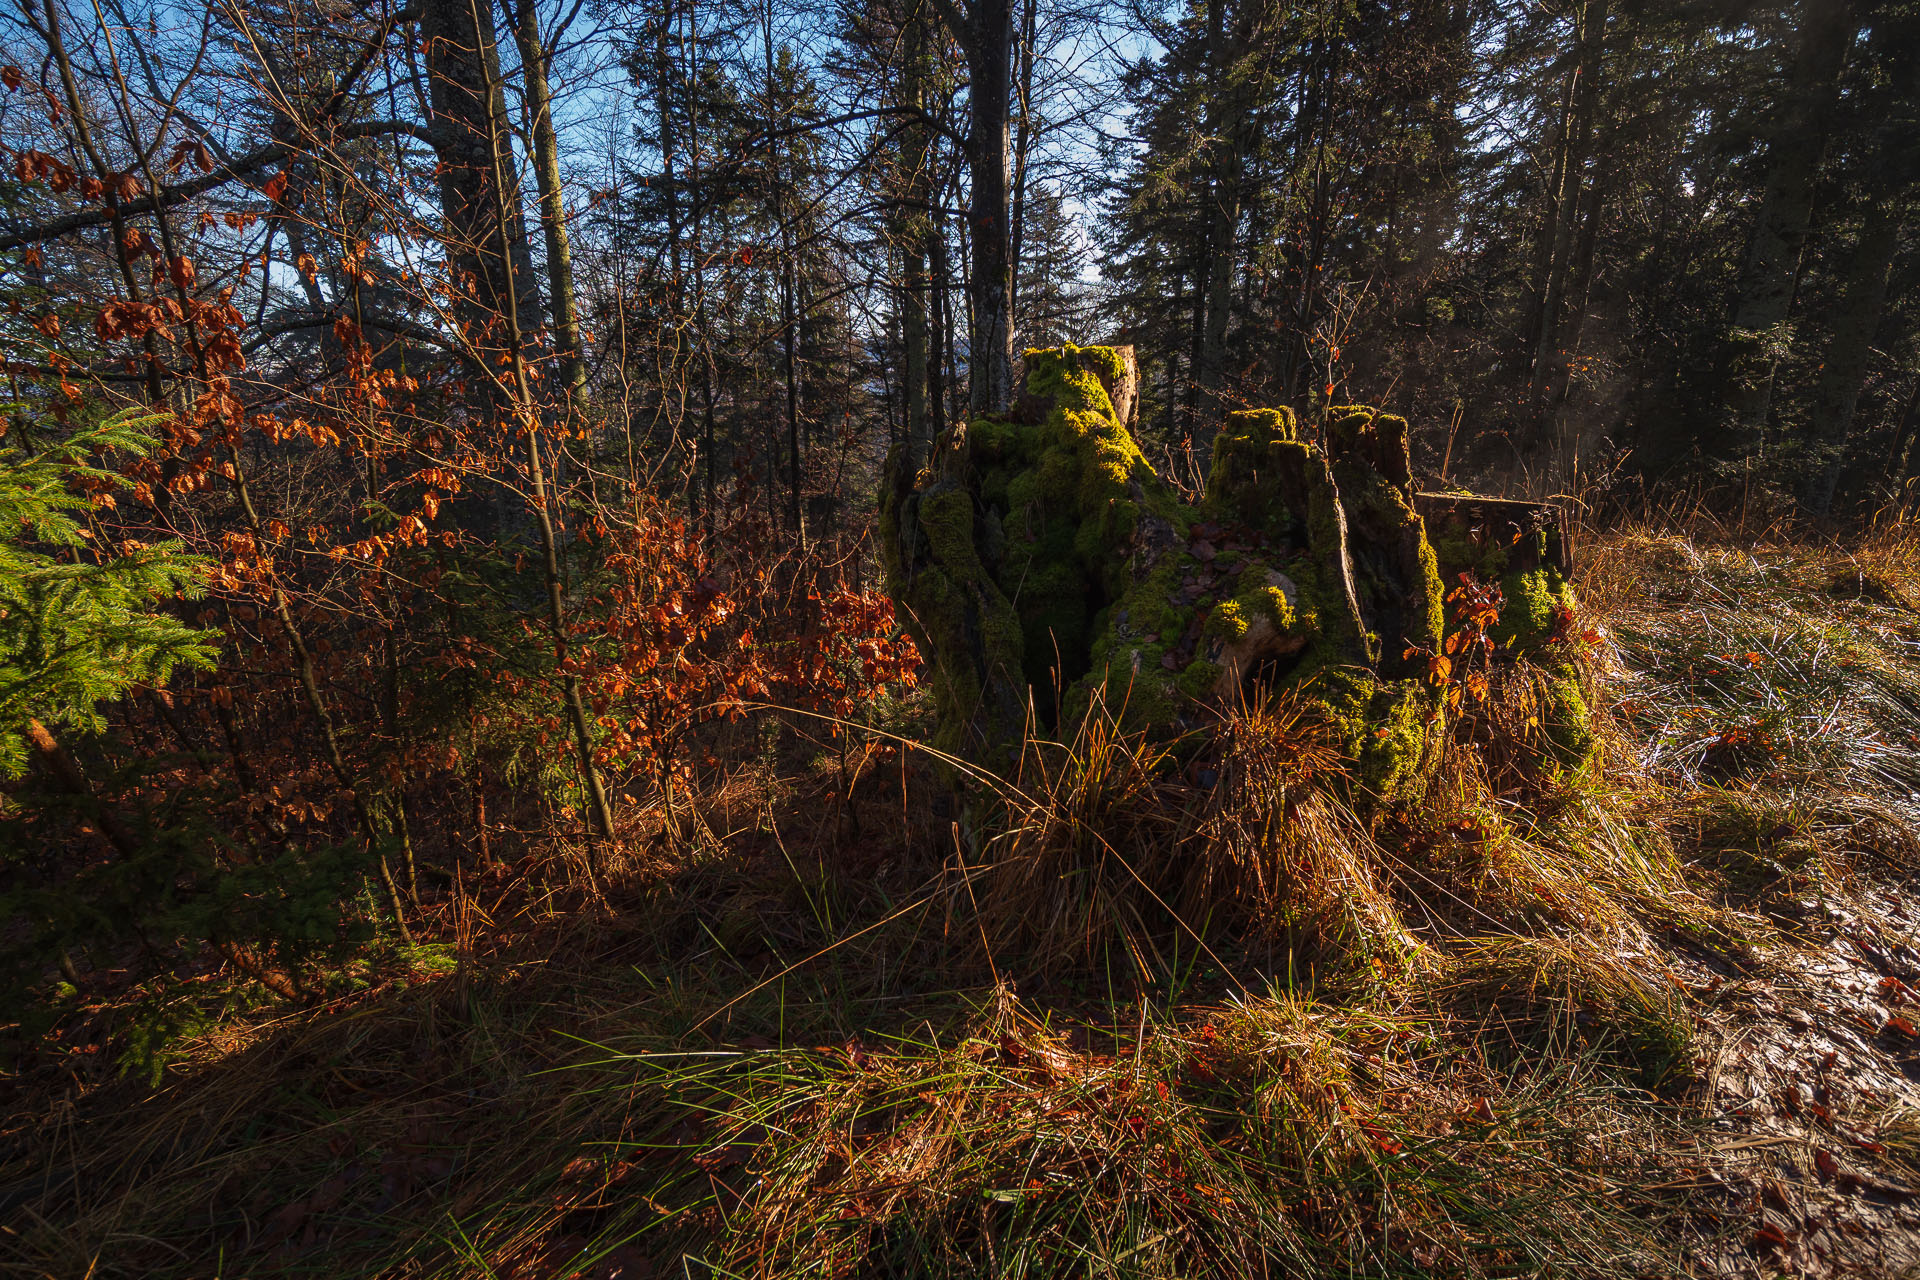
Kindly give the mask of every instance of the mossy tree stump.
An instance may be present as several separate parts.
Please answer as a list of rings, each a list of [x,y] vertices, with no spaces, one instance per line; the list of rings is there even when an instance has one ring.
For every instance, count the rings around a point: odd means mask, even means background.
[[[1126,724],[1176,732],[1199,723],[1205,703],[1229,699],[1250,682],[1297,686],[1323,707],[1350,758],[1361,797],[1378,803],[1415,792],[1445,720],[1423,656],[1441,652],[1445,616],[1443,572],[1481,569],[1495,549],[1473,542],[1474,514],[1449,514],[1447,528],[1463,561],[1442,565],[1412,483],[1406,421],[1359,405],[1334,410],[1326,422],[1324,449],[1306,441],[1286,408],[1230,413],[1217,437],[1204,496],[1189,505],[1151,468],[1128,427],[1138,383],[1131,348],[1069,347],[1026,352],[1025,394],[1012,414],[963,423],[943,435],[917,472],[898,451],[890,461],[881,521],[889,589],[926,660],[939,718],[936,747],[993,766],[1006,764],[1031,717],[1044,729],[1080,714],[1097,694]],[[1565,593],[1564,564],[1544,555],[1523,566],[1513,600]]]

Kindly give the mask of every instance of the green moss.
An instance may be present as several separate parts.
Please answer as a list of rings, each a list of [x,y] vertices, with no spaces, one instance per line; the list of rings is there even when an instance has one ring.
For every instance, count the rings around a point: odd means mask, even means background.
[[[1280,409],[1230,413],[1216,439],[1206,493],[1198,507],[1186,507],[1153,470],[1114,410],[1106,389],[1125,369],[1111,348],[1029,351],[1021,416],[977,419],[952,433],[936,465],[915,478],[881,514],[890,581],[929,657],[944,746],[963,750],[998,727],[1009,732],[1029,690],[1044,716],[1057,699],[1070,722],[1097,695],[1131,727],[1177,728],[1190,722],[1194,701],[1215,696],[1226,677],[1272,659],[1285,665],[1265,669],[1322,701],[1353,764],[1355,799],[1392,803],[1417,795],[1439,719],[1434,691],[1420,679],[1383,679],[1375,670],[1384,648],[1400,649],[1403,631],[1438,647],[1443,608],[1436,567],[1404,475],[1404,423],[1369,412],[1342,416],[1336,428],[1338,462],[1302,439],[1291,411]],[[1201,544],[1193,527],[1203,520],[1219,525]]]
[[[961,489],[953,488],[926,494],[919,506],[919,526],[937,560],[969,577],[983,573],[973,542],[973,504],[971,496]]]
[[[1508,572],[1499,579],[1505,602],[1495,636],[1496,641],[1516,652],[1536,651],[1556,627],[1556,612],[1562,609],[1573,611],[1576,602],[1571,587],[1557,570],[1548,564],[1535,569]]]
[[[1252,610],[1244,607],[1238,599],[1219,602],[1209,614],[1205,626],[1206,636],[1232,641],[1244,637],[1250,630],[1254,616]]]
[[[1446,625],[1445,607],[1446,585],[1439,572],[1437,556],[1431,545],[1424,537],[1424,521],[1422,529],[1421,551],[1425,580],[1432,585],[1426,594],[1424,622],[1429,634],[1438,637],[1444,637]]]
[[[1505,601],[1495,639],[1517,653],[1533,653],[1554,630],[1557,610],[1573,608],[1575,602],[1571,587],[1550,560],[1547,530],[1536,530],[1517,543],[1491,540],[1483,546],[1459,519],[1443,519],[1441,526],[1429,535],[1439,574],[1448,591],[1457,585],[1461,574],[1499,583]]]
[[[1434,689],[1414,680],[1383,681],[1365,668],[1331,664],[1314,672],[1310,689],[1314,692],[1354,768],[1352,780],[1357,799],[1380,804],[1400,803],[1416,799],[1424,777],[1424,766],[1438,742],[1444,727]]]
[[[1238,640],[1246,636],[1257,620],[1265,619],[1280,633],[1294,632],[1298,620],[1285,592],[1279,587],[1265,584],[1265,570],[1252,570],[1243,575],[1244,579],[1261,578],[1260,584],[1239,592],[1214,606],[1205,623],[1205,635],[1228,641]]]
[[[1376,411],[1370,407],[1361,405],[1348,405],[1327,411],[1325,424],[1327,438],[1337,454],[1349,454],[1363,447],[1363,439],[1370,430]]]
[[[1154,472],[1128,430],[1116,418],[1102,378],[1110,381],[1123,373],[1122,360],[1111,348],[1067,348],[1027,352],[1027,392],[1051,402],[1046,417],[1036,424],[982,418],[969,425],[982,505],[1001,520],[1005,537],[993,575],[1016,608],[1022,629],[1022,668],[1028,682],[1043,692],[1042,702],[1050,705],[1056,668],[1070,683],[1091,669],[1087,656],[1095,638],[1094,620],[1130,588],[1129,553],[1145,519],[1161,520],[1183,534],[1191,519],[1171,489]]]
[[[1296,420],[1288,408],[1237,411],[1227,414],[1213,445],[1212,460],[1200,511],[1207,519],[1235,521],[1254,528],[1278,532],[1306,520],[1307,511],[1295,511],[1281,484],[1284,476],[1298,472],[1297,460],[1291,472],[1281,455],[1290,451],[1303,458],[1310,448],[1299,441]]]
[[[1448,521],[1440,531],[1429,530],[1430,541],[1442,577],[1449,589],[1457,583],[1459,574],[1464,572],[1485,578],[1497,578],[1505,573],[1509,558],[1507,546],[1497,543],[1483,548],[1464,527]]]
[[[1553,761],[1563,768],[1576,769],[1583,767],[1594,755],[1598,746],[1590,709],[1578,679],[1570,673],[1564,672],[1548,678],[1542,721]]]
[[[1437,653],[1444,633],[1445,608],[1439,563],[1428,540],[1424,521],[1414,508],[1405,420],[1362,405],[1332,411],[1327,425],[1333,475],[1346,516],[1356,595],[1362,614],[1380,635],[1372,659],[1387,675],[1412,675],[1415,667],[1404,656],[1409,649]]]
[[[1016,614],[978,554],[974,499],[963,486],[922,475],[927,489],[887,501],[882,530],[886,539],[890,592],[905,603],[904,623],[929,660],[929,681],[940,720],[934,744],[945,751],[989,755],[1018,731],[1019,705],[1004,696],[1004,675],[1020,662],[1021,630]],[[912,539],[903,537],[910,522]]]
[[[1188,555],[1169,555],[1105,613],[1104,625],[1095,631],[1089,672],[1069,696],[1067,706],[1069,718],[1082,713],[1095,688],[1100,690],[1111,710],[1126,709],[1125,721],[1132,725],[1166,725],[1175,722],[1181,708],[1176,672],[1165,665],[1167,654],[1177,651],[1194,608],[1171,603],[1181,580],[1194,563]]]
[[[1217,664],[1205,659],[1195,659],[1181,671],[1175,683],[1181,695],[1189,699],[1200,699],[1209,695],[1214,689],[1222,674],[1222,668]]]

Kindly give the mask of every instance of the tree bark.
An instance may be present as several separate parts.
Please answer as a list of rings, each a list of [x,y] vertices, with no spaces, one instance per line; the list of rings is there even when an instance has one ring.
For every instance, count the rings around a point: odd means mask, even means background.
[[[569,404],[577,410],[583,407],[586,388],[586,375],[581,346],[581,329],[574,287],[572,257],[564,204],[557,138],[553,121],[547,54],[539,28],[536,0],[518,0],[516,36],[522,63],[525,98],[546,251],[550,306],[559,381]]]
[[[1236,49],[1231,47],[1225,25],[1226,0],[1209,0],[1207,54],[1209,87],[1207,109],[1209,192],[1206,214],[1208,267],[1205,283],[1204,320],[1196,339],[1194,355],[1199,418],[1195,434],[1197,464],[1204,473],[1209,464],[1212,444],[1224,407],[1220,400],[1225,378],[1225,349],[1235,265],[1235,243],[1241,212],[1242,128],[1245,106],[1230,89],[1229,79]]]
[[[925,111],[928,32],[925,21],[917,14],[909,19],[904,36],[906,58],[899,91],[901,104],[916,115],[904,136],[894,235],[903,256],[903,279],[899,297],[903,351],[903,402],[904,434],[908,458],[917,463],[931,444],[939,416],[938,356],[932,345],[937,326],[929,326],[928,297],[932,139],[930,131],[917,117]]]
[[[1011,197],[1010,278],[1009,312],[1017,317],[1019,311],[1030,151],[1034,136],[1032,99],[1037,25],[1037,0],[1024,0],[1015,55],[1019,68],[1018,125],[1014,135],[1013,156],[1013,188]]]
[[[516,280],[516,252],[498,228],[503,214],[509,227],[521,221],[518,189],[501,191],[495,157],[497,75],[493,73],[495,38],[490,5],[468,0],[423,0],[422,17],[432,115],[428,131],[438,162],[447,255],[460,286],[456,319],[462,326],[476,363],[487,363],[486,370],[474,370],[479,387],[491,388],[503,352],[503,317],[521,301],[514,290],[531,282]]]
[[[1809,432],[1814,464],[1802,498],[1807,509],[1822,516],[1830,511],[1845,458],[1846,444],[1872,350],[1872,342],[1883,312],[1890,271],[1898,249],[1901,231],[1907,209],[1902,193],[1883,192],[1870,204],[1858,242],[1853,252],[1829,336],[1826,357],[1816,388]]]
[[[557,669],[561,675],[563,705],[572,728],[590,822],[599,834],[610,839],[614,831],[611,809],[593,759],[591,736],[578,677],[570,668],[558,537],[553,522],[546,467],[541,452],[541,423],[526,356],[517,294],[511,279],[498,296],[505,309],[487,322],[499,330],[510,378],[503,388],[511,423],[525,437],[534,517],[540,549],[547,608],[547,621]],[[483,109],[479,137],[484,141],[488,179],[480,185],[492,195],[494,259],[512,271],[513,213],[518,198],[508,196],[504,130],[496,108],[500,102],[490,46],[477,61],[481,77],[475,97]],[[475,30],[491,23],[483,0],[465,0]]]
[[[936,5],[967,57],[971,119],[965,150],[971,184],[967,232],[970,240],[969,409],[974,414],[1006,411],[1015,397],[1012,357],[1011,305],[1013,296],[1008,173],[1013,22],[1012,0],[975,0],[962,12],[952,0],[936,0]]]
[[[932,424],[935,435],[955,416],[958,398],[958,366],[954,347],[953,286],[951,263],[946,236],[946,212],[943,203],[936,203],[931,207],[928,238],[932,291],[930,314],[935,330],[930,336],[929,403],[938,420]]]
[[[766,101],[766,159],[769,188],[769,211],[778,230],[780,259],[779,295],[785,393],[785,417],[788,481],[786,523],[797,548],[805,546],[801,513],[801,469],[797,359],[796,264],[794,239],[785,196],[788,177],[781,168],[778,141],[783,125],[778,98],[773,35],[773,0],[766,0],[763,15],[764,90]]]
[[[1802,0],[1799,45],[1785,114],[1769,145],[1769,174],[1739,282],[1730,331],[1723,348],[1724,392],[1722,459],[1733,464],[1752,460],[1763,444],[1771,409],[1775,369],[1792,338],[1788,323],[1813,205],[1814,188],[1836,101],[1839,77],[1857,25],[1851,0]]]
[[[1916,433],[1916,427],[1920,427],[1920,376],[1915,376],[1894,431],[1894,447],[1891,452],[1892,468],[1888,478],[1896,484],[1895,509],[1903,517],[1907,514],[1908,488],[1916,473],[1916,467],[1920,460],[1913,447]]]
[[[1568,114],[1558,168],[1559,186],[1550,199],[1545,272],[1540,297],[1528,391],[1529,410],[1538,425],[1545,425],[1548,406],[1546,402],[1559,337],[1562,305],[1575,257],[1575,240],[1584,206],[1590,220],[1596,212],[1582,194],[1591,153],[1596,110],[1602,76],[1603,38],[1608,15],[1608,0],[1588,0],[1582,8]]]
[[[711,201],[697,197],[691,210],[691,239],[695,268],[693,278],[696,341],[701,363],[702,421],[699,474],[693,483],[702,490],[702,500],[696,504],[709,531],[714,526],[717,497],[717,435],[715,385],[717,372],[708,307],[705,232]],[[698,112],[689,113],[689,174],[693,191],[705,192],[702,176],[704,157]],[[686,41],[688,62],[687,83],[700,83],[699,39]],[[689,0],[689,25],[697,31],[696,0]]]

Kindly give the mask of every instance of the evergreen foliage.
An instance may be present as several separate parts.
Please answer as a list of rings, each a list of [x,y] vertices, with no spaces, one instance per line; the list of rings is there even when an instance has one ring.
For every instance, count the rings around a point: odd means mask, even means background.
[[[193,628],[166,610],[168,602],[196,599],[204,593],[203,560],[186,554],[180,541],[114,543],[94,528],[90,514],[134,487],[133,482],[103,464],[103,455],[114,451],[140,458],[157,445],[146,431],[165,417],[127,410],[44,443],[21,439],[26,429],[16,424],[13,441],[0,446],[0,656],[0,774],[17,777],[27,768],[27,726],[36,719],[53,731],[99,732],[107,726],[101,707],[137,688],[163,686],[178,666],[205,671],[214,665],[213,634]]]

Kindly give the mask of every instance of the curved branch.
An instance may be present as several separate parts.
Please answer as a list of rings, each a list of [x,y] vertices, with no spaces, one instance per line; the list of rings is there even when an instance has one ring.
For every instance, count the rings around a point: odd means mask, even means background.
[[[119,204],[117,210],[120,217],[136,217],[166,209],[220,187],[286,157],[302,153],[303,149],[285,141],[264,145],[200,177],[182,183],[163,186],[160,190]],[[70,213],[36,225],[0,232],[0,252],[45,242],[73,232],[111,223],[116,211],[104,206]],[[410,121],[375,121],[341,126],[331,131],[334,137],[355,138],[398,135],[410,136],[431,143],[426,126]]]

